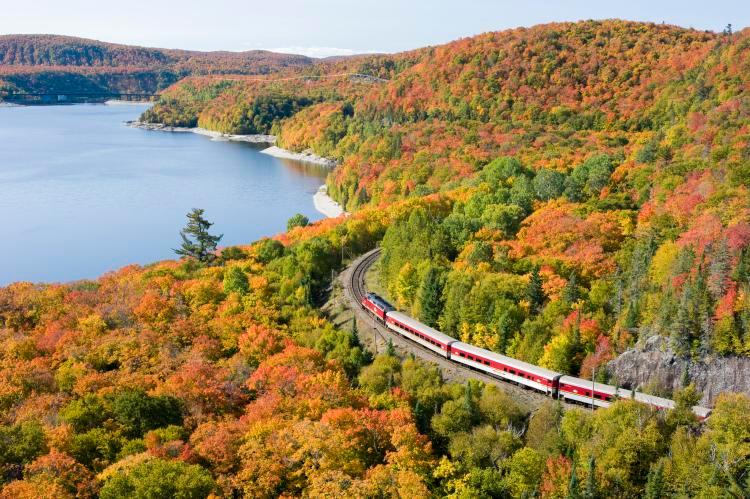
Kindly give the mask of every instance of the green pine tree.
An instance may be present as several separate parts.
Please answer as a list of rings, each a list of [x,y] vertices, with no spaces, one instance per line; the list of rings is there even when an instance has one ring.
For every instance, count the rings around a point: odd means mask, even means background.
[[[212,263],[216,258],[215,252],[218,243],[224,235],[215,236],[210,234],[208,230],[213,224],[207,221],[203,216],[204,210],[195,208],[187,214],[188,222],[186,226],[180,233],[183,242],[180,248],[173,250],[179,255],[194,258],[203,263]]]
[[[648,476],[644,494],[644,499],[660,499],[663,497],[664,487],[663,462],[659,462],[652,466]]]
[[[576,471],[576,467],[574,462],[573,464],[568,488],[568,492],[567,499],[579,499],[581,496],[579,490],[579,486]]]
[[[538,267],[535,267],[532,271],[527,290],[527,296],[530,305],[530,309],[533,314],[539,313],[544,302],[545,297],[542,285],[543,283]]]
[[[392,339],[389,338],[387,343],[386,348],[385,354],[389,356],[394,357],[396,356],[396,352]]]
[[[584,497],[587,499],[595,499],[599,496],[597,491],[598,487],[596,479],[596,464],[594,456],[591,456],[589,460],[587,474],[586,487],[584,493]]]
[[[738,261],[733,273],[733,279],[739,283],[750,284],[750,246],[746,246],[741,250]]]
[[[572,272],[567,283],[562,292],[562,297],[565,303],[571,305],[577,302],[579,298],[578,286],[575,272]]]
[[[727,289],[727,281],[730,274],[731,264],[731,259],[726,238],[722,239],[716,249],[712,253],[708,271],[708,281],[707,286],[712,296],[715,300],[721,298]]]
[[[686,282],[683,286],[682,294],[678,305],[676,314],[671,327],[671,334],[670,334],[672,346],[677,353],[683,355],[689,352],[690,345],[691,317],[691,308],[693,297],[693,290],[690,282]]]
[[[439,317],[442,310],[442,277],[438,269],[434,267],[430,267],[426,273],[418,291],[418,295],[420,315],[420,320],[429,326],[434,327],[437,323]]]

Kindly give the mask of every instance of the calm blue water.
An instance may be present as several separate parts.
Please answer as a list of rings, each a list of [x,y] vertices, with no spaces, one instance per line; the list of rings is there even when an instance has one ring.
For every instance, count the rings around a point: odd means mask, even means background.
[[[285,230],[286,220],[299,211],[314,221],[323,217],[314,210],[312,196],[325,177],[325,169],[270,157],[248,144],[212,141],[206,137],[188,133],[152,132],[124,127],[123,121],[137,118],[147,105],[77,105],[69,106],[0,108],[0,285],[15,281],[66,281],[93,277],[131,263],[145,263],[175,257],[171,249],[180,245],[179,231],[184,225],[186,214],[192,207],[204,208],[215,233],[225,233],[222,245],[246,243]]]

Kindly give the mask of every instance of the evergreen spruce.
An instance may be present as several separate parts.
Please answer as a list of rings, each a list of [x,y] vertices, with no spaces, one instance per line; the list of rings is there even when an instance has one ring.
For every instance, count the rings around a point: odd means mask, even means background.
[[[179,255],[194,258],[203,263],[212,263],[216,258],[215,252],[218,243],[224,235],[214,236],[207,231],[213,224],[207,221],[203,216],[204,210],[196,208],[187,214],[188,222],[186,226],[180,233],[183,242],[180,248],[173,250]]]
[[[587,478],[585,491],[583,496],[587,499],[594,499],[598,498],[597,491],[598,486],[596,480],[596,465],[594,456],[591,456],[588,463]]]
[[[644,499],[660,499],[663,497],[664,487],[663,464],[660,462],[651,467],[645,488]]]
[[[573,463],[571,473],[568,489],[568,493],[567,498],[570,499],[578,499],[581,497],[580,495],[575,463]]]
[[[733,275],[733,279],[739,283],[750,284],[750,246],[746,246],[741,251]]]
[[[562,293],[562,297],[565,303],[569,305],[576,303],[579,299],[578,286],[575,272],[572,272],[565,287],[564,288]]]
[[[442,304],[441,300],[442,294],[442,277],[439,271],[434,267],[430,267],[426,273],[424,278],[419,288],[418,297],[420,305],[420,320],[431,327],[435,326],[442,310]]]
[[[396,353],[394,345],[392,341],[393,340],[389,338],[387,343],[386,348],[385,354],[389,356],[394,357],[396,356]]]
[[[542,285],[543,283],[538,267],[535,267],[532,272],[530,278],[527,290],[527,297],[530,305],[530,309],[533,314],[539,313],[542,307],[545,297]]]
[[[681,375],[681,385],[683,388],[687,387],[690,383],[689,365],[690,364],[686,363]]]
[[[731,267],[731,258],[726,239],[722,239],[718,246],[712,254],[709,267],[708,288],[714,300],[721,298],[727,290],[727,283]]]
[[[690,335],[691,323],[690,310],[693,299],[693,290],[690,282],[686,282],[683,286],[682,294],[677,308],[677,312],[671,327],[671,334],[670,334],[672,346],[677,353],[683,355],[689,352],[690,344]]]

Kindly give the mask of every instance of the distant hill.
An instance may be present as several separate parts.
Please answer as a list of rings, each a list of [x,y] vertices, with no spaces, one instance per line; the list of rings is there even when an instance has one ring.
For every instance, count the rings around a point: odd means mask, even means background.
[[[256,75],[274,73],[288,68],[309,66],[315,63],[313,59],[300,55],[282,54],[258,50],[243,52],[205,52],[150,48],[107,43],[94,40],[54,35],[2,35],[0,39],[0,89],[33,93],[38,92],[115,92],[154,93],[189,75],[226,74]]]

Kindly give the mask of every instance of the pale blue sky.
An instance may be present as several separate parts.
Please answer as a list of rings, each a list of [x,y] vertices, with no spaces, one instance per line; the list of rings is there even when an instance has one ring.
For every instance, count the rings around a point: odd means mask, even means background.
[[[750,25],[750,0],[635,0],[621,1],[599,0],[237,0],[129,0],[118,2],[83,0],[0,0],[0,33],[49,33],[73,35],[115,42],[150,46],[204,50],[245,50],[264,48],[316,55],[374,51],[391,52],[437,44],[483,32],[556,21],[611,18],[664,22],[690,27],[720,31],[729,22],[739,29]]]

